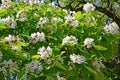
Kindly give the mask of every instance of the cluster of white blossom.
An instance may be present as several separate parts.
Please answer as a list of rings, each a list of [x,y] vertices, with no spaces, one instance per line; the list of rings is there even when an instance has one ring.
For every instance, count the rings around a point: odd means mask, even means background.
[[[5,18],[0,19],[5,23],[3,24],[5,24],[11,28],[15,29],[15,28],[17,24],[14,18],[13,18],[9,16]]]
[[[65,21],[66,19],[65,23],[67,23],[71,22],[75,20],[75,16],[72,14],[73,15],[70,14],[66,16],[65,17]]]
[[[52,48],[49,47],[49,45],[46,49],[43,45],[43,47],[40,47],[38,50],[37,55],[38,53],[41,57],[41,59],[45,59],[49,58],[49,57],[52,52]]]
[[[13,43],[14,42],[18,42],[20,39],[17,34],[16,36],[14,35],[9,35],[3,39],[5,40],[3,41]]]
[[[2,73],[5,74],[17,72],[19,72],[19,68],[16,62],[14,62],[10,59],[9,61],[4,60],[1,64],[0,62],[0,71],[4,72]]]
[[[79,43],[77,41],[79,40],[75,38],[77,37],[71,36],[66,36],[62,41],[62,45],[63,45],[68,42],[71,42],[69,43],[74,42],[75,44]]]
[[[91,3],[87,3],[83,6],[83,10],[87,12],[90,12],[95,10],[95,6]]]
[[[2,7],[7,8],[11,7],[11,0],[1,0],[2,2]]]
[[[29,0],[29,4],[31,5],[35,4],[40,5],[41,4],[40,0]]]
[[[105,67],[103,63],[102,64],[102,59],[100,58],[95,57],[95,61],[91,64],[97,69],[95,70],[100,71],[100,68],[104,68]]]
[[[71,24],[74,28],[78,27],[79,23],[79,21],[78,20],[74,20]]]
[[[103,28],[106,33],[109,34],[109,33],[112,34],[119,34],[119,27],[115,22],[111,22],[113,23],[108,24]]]
[[[35,43],[39,41],[45,41],[45,33],[41,32],[42,33],[38,32],[37,33],[33,33],[32,32],[31,37],[33,41],[33,43]]]
[[[34,73],[38,74],[43,70],[43,66],[42,65],[39,61],[35,60],[32,60],[31,63],[27,64],[25,68],[26,69],[26,73]]]
[[[85,62],[86,60],[86,58],[84,56],[80,55],[79,55],[74,54],[70,55],[70,60],[74,62],[72,63],[76,63],[80,64]]]
[[[15,46],[16,45],[11,45],[11,49],[15,51],[19,51],[19,47]]]
[[[84,45],[88,46],[87,47],[87,48],[91,48],[94,44],[94,39],[92,38],[86,38],[84,41]]]
[[[70,15],[69,13],[66,17],[65,15],[65,23],[69,24],[70,22],[71,24],[74,28],[78,27],[79,23],[79,22],[75,17],[75,12],[74,11],[70,11]]]
[[[29,10],[27,9],[23,9],[19,11],[18,12],[16,16],[17,19],[18,17],[19,21],[23,22],[28,20],[26,16],[28,16],[25,14],[29,12]]]
[[[39,21],[37,23],[37,27],[35,28],[43,28],[43,26],[47,23],[48,23],[49,20],[45,17],[41,17]]]
[[[8,35],[8,37],[5,37],[4,40],[5,42],[9,42],[11,49],[15,51],[18,51],[20,49],[13,43],[18,42],[20,41],[20,39],[17,34],[16,36],[14,35]]]
[[[26,4],[32,5],[31,6],[35,4],[40,5],[41,3],[41,1],[39,0],[16,0],[17,4],[19,2],[24,2]]]
[[[58,23],[59,22],[63,22],[63,21],[60,17],[56,18],[58,17],[53,17],[51,21],[54,22]]]

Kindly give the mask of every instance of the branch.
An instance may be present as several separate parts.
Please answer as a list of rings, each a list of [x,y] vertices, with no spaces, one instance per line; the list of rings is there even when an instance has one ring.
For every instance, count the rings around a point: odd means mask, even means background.
[[[110,11],[105,8],[100,7],[93,5],[95,6],[97,11],[101,12],[108,16],[108,17],[113,18],[113,19],[118,25],[120,28],[120,18]]]

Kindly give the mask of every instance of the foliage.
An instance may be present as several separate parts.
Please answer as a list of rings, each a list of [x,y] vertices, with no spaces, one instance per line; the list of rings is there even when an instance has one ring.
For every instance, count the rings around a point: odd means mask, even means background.
[[[119,38],[119,34],[106,34],[103,28],[107,24],[105,23],[107,16],[105,16],[101,20],[101,18],[104,14],[101,13],[96,11],[86,13],[85,11],[80,12],[80,11],[77,12],[64,10],[58,7],[43,3],[39,5],[33,4],[35,5],[27,5],[21,2],[20,3],[16,3],[12,2],[12,6],[8,8],[1,7],[0,10],[0,45],[0,50],[2,55],[4,55],[0,59],[0,75],[0,79],[7,78],[8,80],[14,77],[10,77],[12,76],[17,76],[17,80],[58,80],[56,79],[65,80],[77,80],[81,79],[86,80],[111,80],[112,78],[109,74],[108,70],[104,65],[102,62],[104,62],[108,61],[113,58],[117,51],[117,42]],[[6,72],[4,72],[2,66],[4,66],[5,61],[9,61],[10,60],[14,61],[12,67],[9,67],[12,65],[7,63],[8,64],[6,70]],[[93,43],[85,45],[84,41],[86,38],[90,38],[94,39]],[[85,57],[85,58],[84,62],[74,62],[74,57],[77,58],[76,61],[78,60],[82,61],[83,57]],[[5,22],[5,19],[9,19],[10,18],[14,19],[11,23],[7,22]],[[17,72],[16,70],[11,71],[16,64],[19,68]],[[73,16],[69,19],[68,20],[68,16]],[[73,23],[74,21],[78,21],[77,23]],[[87,47],[87,45],[91,45],[91,47]],[[68,39],[67,42],[63,41],[67,39]],[[17,23],[11,24],[15,21]],[[73,54],[77,55],[77,57],[75,57]],[[40,33],[42,33],[43,31],[44,35]],[[12,26],[15,25],[14,27]],[[95,63],[94,65],[92,64]],[[108,75],[105,74],[107,73]]]

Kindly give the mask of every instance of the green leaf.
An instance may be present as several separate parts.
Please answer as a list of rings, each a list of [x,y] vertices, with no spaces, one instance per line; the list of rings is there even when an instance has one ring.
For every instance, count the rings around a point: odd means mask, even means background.
[[[40,57],[40,55],[34,55],[33,54],[32,59],[37,59],[37,61]]]
[[[105,80],[104,74],[101,72],[97,72],[99,73],[95,74],[95,80]]]
[[[82,17],[82,15],[80,11],[78,11],[75,16],[79,21]]]
[[[58,39],[52,36],[45,36],[48,37],[50,39],[56,40]]]
[[[94,48],[97,50],[105,50],[103,51],[107,50],[107,48],[100,45],[94,45]]]
[[[84,67],[90,72],[94,74],[97,74],[96,71],[91,68],[87,66]]]
[[[0,20],[0,29],[2,29],[7,28],[2,20]]]
[[[66,69],[60,62],[56,61],[54,63],[55,66],[61,69],[66,71]]]
[[[17,42],[17,46],[21,47],[22,46],[26,47],[27,45],[28,47],[28,43],[21,42]]]

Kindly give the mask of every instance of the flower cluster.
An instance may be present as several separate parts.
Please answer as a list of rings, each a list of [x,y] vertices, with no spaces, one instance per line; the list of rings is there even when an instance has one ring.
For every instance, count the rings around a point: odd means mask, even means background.
[[[49,57],[52,52],[52,48],[49,47],[49,45],[46,49],[43,45],[43,47],[41,47],[38,49],[38,53],[41,57],[41,59],[45,59],[49,58]]]
[[[32,73],[30,72],[38,74],[43,70],[43,66],[42,65],[39,61],[35,60],[32,60],[31,63],[27,64],[25,68],[26,69],[26,73]]]
[[[83,10],[87,12],[90,12],[95,10],[95,6],[91,3],[87,3],[83,6]]]
[[[91,48],[94,44],[94,39],[92,38],[86,38],[84,41],[84,45],[88,46],[87,47],[87,48]]]
[[[1,0],[2,2],[2,7],[8,8],[11,7],[11,0]]]
[[[26,21],[27,21],[27,17],[26,17],[28,12],[30,11],[27,9],[23,9],[19,11],[18,12],[16,16],[17,19],[18,17],[19,21],[23,22]]]
[[[14,62],[10,59],[11,60],[7,61],[6,60],[1,63],[0,64],[0,71],[4,72],[2,73],[5,74],[17,72],[19,72],[19,68],[17,64],[15,63],[17,62]]]
[[[16,36],[14,35],[8,35],[8,37],[6,37],[5,36],[4,41],[9,43],[12,50],[17,51],[20,49],[15,45],[15,43],[20,41],[20,39],[17,34]]]
[[[71,24],[74,28],[78,27],[79,23],[79,21],[78,20],[74,20]]]
[[[109,33],[112,34],[119,34],[119,26],[114,22],[110,23],[112,24],[108,24],[103,28],[106,33],[109,34]]]
[[[35,28],[43,28],[43,27],[48,21],[49,20],[45,17],[41,17],[39,21],[37,23],[37,27]]]
[[[15,19],[9,16],[8,17],[1,19],[4,23],[5,24],[11,28],[15,29],[15,28],[17,24],[15,20],[13,20]]]
[[[75,38],[77,37],[71,36],[66,36],[62,41],[62,45],[64,45],[66,43],[71,42],[69,43],[74,42],[75,44],[79,43],[77,41],[79,40]]]
[[[19,47],[15,46],[16,45],[11,45],[11,49],[15,51],[19,51]]]
[[[33,43],[35,43],[39,41],[45,41],[45,35],[42,31],[41,33],[37,32],[38,33],[33,33],[32,32],[31,37],[33,41]]]
[[[17,4],[19,2],[25,2],[23,3],[31,5],[35,4],[40,5],[41,3],[41,1],[39,0],[16,0]]]
[[[100,58],[95,57],[95,61],[91,64],[97,69],[95,70],[100,71],[100,68],[104,68],[104,64],[102,63],[102,59]]]
[[[54,17],[53,17],[51,21],[54,22],[58,23],[59,22],[63,22],[63,20],[59,17],[60,18]]]
[[[20,39],[18,35],[14,36],[16,35],[9,35],[3,39],[5,40],[3,41],[13,43],[14,42],[18,42]]]
[[[75,12],[73,11],[74,12],[69,12],[71,13],[66,16],[65,17],[65,23],[69,24],[70,22],[71,24],[74,28],[78,27],[79,23],[79,22],[75,17]]]
[[[79,55],[74,54],[70,55],[70,60],[74,62],[72,63],[76,63],[80,64],[85,62],[86,60],[86,58],[84,56],[80,55]]]

